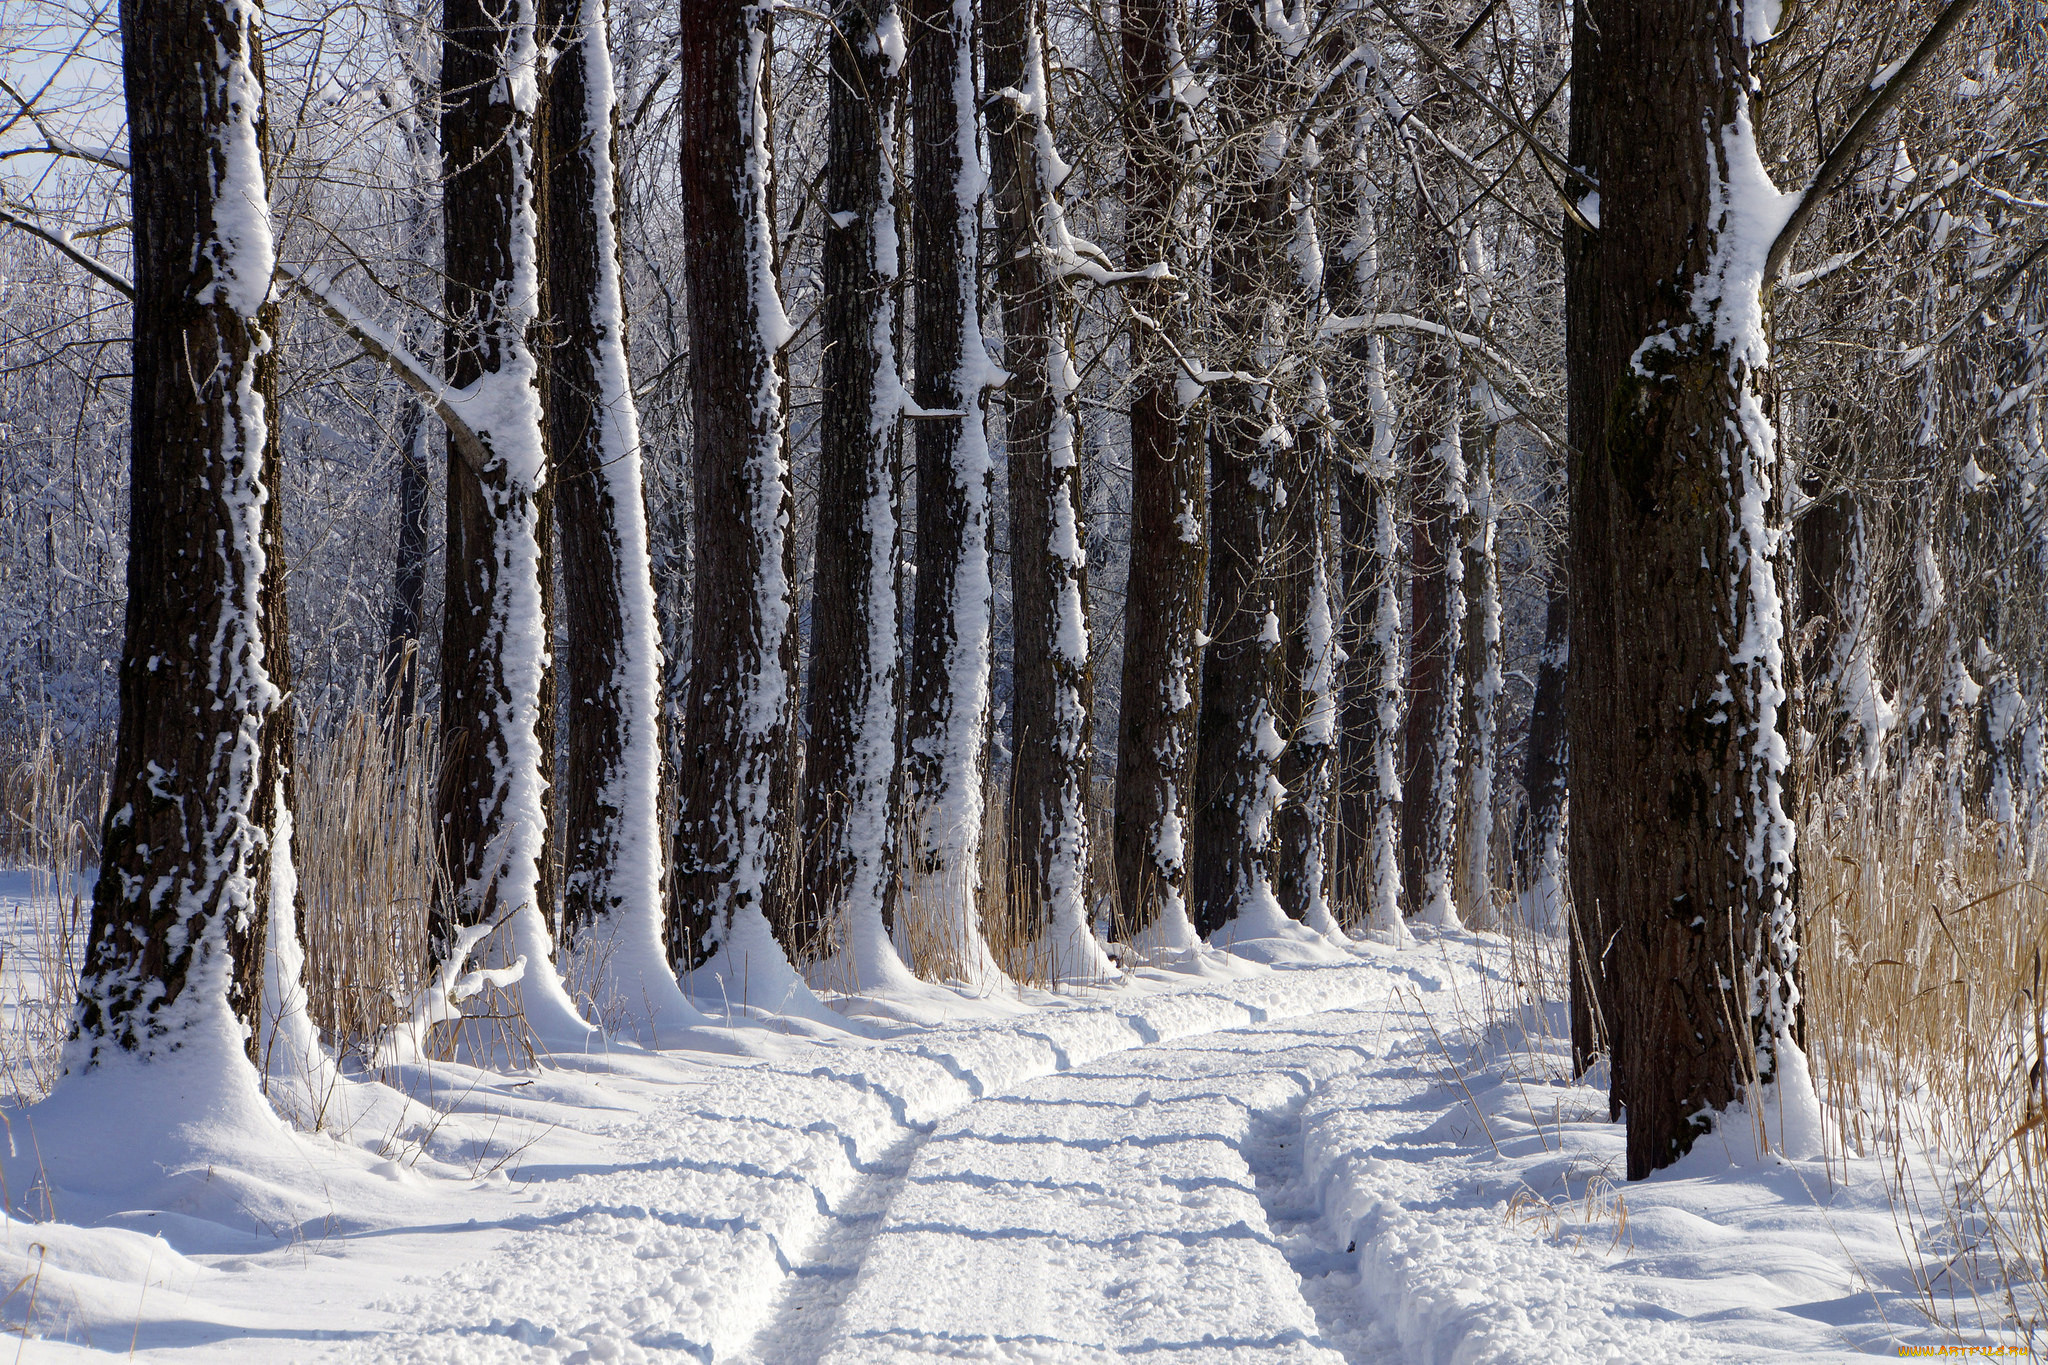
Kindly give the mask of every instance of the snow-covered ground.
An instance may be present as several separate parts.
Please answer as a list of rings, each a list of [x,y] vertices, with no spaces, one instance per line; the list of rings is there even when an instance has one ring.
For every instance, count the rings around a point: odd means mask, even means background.
[[[432,1108],[372,1105],[344,1139],[291,1137],[264,1145],[246,1178],[204,1163],[187,1170],[123,1171],[124,1133],[75,1169],[107,1169],[104,1189],[37,1180],[37,1110],[11,1113],[10,1206],[55,1215],[0,1225],[1,1315],[32,1327],[23,1360],[66,1360],[107,1352],[156,1360],[879,1362],[939,1357],[1003,1361],[1737,1361],[1845,1358],[1945,1340],[1926,1323],[1875,1163],[1784,1163],[1717,1136],[1657,1180],[1623,1186],[1621,1128],[1607,1123],[1604,1091],[1568,1084],[1554,1042],[1487,1016],[1480,999],[1505,955],[1485,938],[1454,934],[1400,952],[1359,944],[1347,962],[1192,976],[1146,971],[1120,987],[1057,1000],[965,1002],[940,1024],[863,1023],[874,1036],[802,1037],[757,1024],[702,1034],[705,1051],[564,1056],[517,1076],[446,1065],[400,1075]]]

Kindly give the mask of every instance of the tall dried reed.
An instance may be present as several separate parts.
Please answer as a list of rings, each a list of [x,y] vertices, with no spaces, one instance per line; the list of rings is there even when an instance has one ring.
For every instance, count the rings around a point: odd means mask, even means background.
[[[1938,793],[1885,803],[1856,801],[1808,821],[1801,844],[1805,913],[1803,960],[1807,1044],[1840,1152],[1883,1158],[1902,1231],[1920,1252],[1919,1291],[1929,1317],[1954,1327],[2000,1318],[2030,1331],[2043,1324],[2043,1269],[2048,1257],[2048,1067],[2044,1067],[2043,952],[2048,946],[2048,889],[2030,875],[2011,832],[1988,821],[1957,823]]]
[[[426,979],[428,908],[438,871],[434,837],[434,803],[440,750],[430,720],[391,721],[360,697],[344,714],[317,720],[299,740],[295,849],[304,915],[302,927],[309,1015],[338,1052],[365,1058],[376,1038],[396,1020]]]
[[[62,1044],[70,1028],[83,945],[90,914],[90,887],[106,793],[104,744],[65,742],[49,724],[17,728],[11,750],[0,761],[0,812],[5,828],[0,864],[28,869],[27,900],[1,904],[12,919],[0,948],[0,1098],[26,1103],[46,1093],[57,1078]]]

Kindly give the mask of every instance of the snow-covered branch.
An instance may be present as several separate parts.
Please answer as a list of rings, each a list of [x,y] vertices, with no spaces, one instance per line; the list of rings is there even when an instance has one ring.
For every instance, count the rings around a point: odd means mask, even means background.
[[[1798,192],[1798,201],[1769,247],[1763,278],[1767,283],[1775,278],[1823,196],[1840,180],[1885,115],[1898,103],[1931,59],[1975,5],[1978,0],[1949,0],[1926,34],[1906,59],[1889,67],[1870,85],[1870,94],[1804,188]]]
[[[64,230],[28,217],[16,206],[0,206],[0,224],[11,226],[49,244],[79,267],[132,300],[135,290],[130,282],[83,251],[73,236]]]
[[[449,439],[465,462],[480,472],[490,460],[479,435],[453,405],[460,396],[413,354],[394,333],[363,316],[348,300],[332,290],[332,286],[279,263],[276,275],[287,287],[308,301],[373,359],[384,365],[397,379],[422,399],[448,427]]]

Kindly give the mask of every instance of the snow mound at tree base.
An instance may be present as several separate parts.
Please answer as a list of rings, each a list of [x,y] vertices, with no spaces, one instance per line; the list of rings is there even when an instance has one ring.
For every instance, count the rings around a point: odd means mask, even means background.
[[[164,1052],[149,1061],[117,1054],[89,1070],[65,1075],[45,1100],[8,1116],[10,1148],[0,1161],[10,1208],[16,1215],[90,1226],[113,1224],[161,1234],[180,1252],[219,1251],[321,1235],[404,1207],[395,1186],[412,1177],[390,1161],[319,1134],[298,1133],[275,1114],[247,1061],[199,1044]],[[403,1114],[404,1098],[384,1090],[376,1118]]]

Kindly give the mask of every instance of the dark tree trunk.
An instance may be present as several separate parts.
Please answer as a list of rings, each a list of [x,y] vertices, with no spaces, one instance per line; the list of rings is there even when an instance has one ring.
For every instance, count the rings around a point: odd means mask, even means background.
[[[1414,410],[1419,414],[1410,443],[1408,458],[1415,511],[1411,547],[1412,600],[1403,769],[1402,850],[1408,914],[1439,924],[1456,923],[1451,881],[1455,851],[1460,679],[1457,667],[1462,621],[1462,563],[1455,530],[1464,500],[1460,413],[1463,386],[1441,352],[1431,351],[1422,367]],[[1425,242],[1422,257],[1441,257],[1445,247]],[[1440,283],[1448,271],[1432,272]]]
[[[275,430],[276,367],[259,11],[207,0],[123,5],[123,66],[131,141],[135,271],[131,455],[131,530],[118,737],[69,1070],[86,1071],[118,1050],[145,1054],[230,1040],[247,1025],[246,1056],[255,1057],[272,835],[288,767],[290,720],[281,684],[288,685]]]
[[[1209,642],[1204,659],[1194,811],[1192,888],[1195,928],[1206,937],[1242,916],[1278,914],[1272,883],[1273,824],[1278,800],[1275,766],[1284,742],[1277,712],[1284,669],[1276,556],[1280,544],[1279,451],[1265,436],[1273,424],[1260,387],[1234,377],[1211,385],[1208,442],[1212,513],[1208,597]],[[1254,132],[1272,117],[1277,94],[1277,55],[1259,13],[1244,3],[1232,3],[1218,14],[1217,80],[1225,144],[1217,165],[1210,283],[1218,369],[1247,373],[1258,371],[1268,302],[1277,290],[1288,247],[1270,168],[1263,167]]]
[[[636,420],[624,354],[624,309],[618,271],[614,117],[593,126],[593,106],[609,114],[612,102],[604,0],[549,0],[541,24],[565,50],[554,66],[548,94],[547,283],[553,331],[549,380],[549,428],[564,601],[563,704],[567,730],[563,921],[573,935],[629,905],[643,911],[659,893],[660,865],[652,768],[660,762],[659,663]]]
[[[1740,5],[1724,0],[1653,7],[1599,0],[1580,13],[1575,83],[1593,123],[1591,170],[1602,187],[1598,250],[1570,255],[1568,312],[1591,328],[1575,332],[1569,358],[1575,444],[1571,629],[1574,901],[1607,917],[1615,935],[1609,975],[1617,1100],[1628,1112],[1628,1176],[1638,1179],[1678,1159],[1749,1078],[1786,1082],[1773,1103],[1789,1134],[1818,1119],[1795,1036],[1796,901],[1785,733],[1786,669],[1776,464],[1763,390],[1768,320],[1751,257],[1770,245],[1743,237],[1757,230],[1723,211],[1735,159],[1756,156],[1746,113],[1752,61]],[[1578,412],[1603,416],[1579,440]]]
[[[1528,804],[1516,851],[1525,909],[1539,929],[1566,935],[1572,975],[1568,1004],[1575,1073],[1581,1075],[1605,1047],[1606,1025],[1600,1010],[1597,983],[1585,975],[1598,950],[1589,954],[1569,904],[1565,858],[1565,829],[1568,805],[1569,732],[1565,690],[1569,650],[1569,600],[1562,563],[1554,566],[1546,609],[1545,634],[1532,703],[1523,767],[1523,784]]]
[[[431,442],[434,425],[424,404],[409,392],[402,397],[397,432],[399,522],[394,573],[394,600],[388,624],[383,674],[383,701],[390,719],[402,724],[414,718],[424,657],[421,652],[428,550]],[[388,17],[391,35],[400,52],[405,82],[388,90],[384,102],[394,114],[407,156],[406,179],[397,197],[403,218],[405,251],[419,261],[431,259],[435,226],[431,193],[440,171],[431,113],[434,85],[417,63],[425,43],[416,17],[394,12]],[[425,353],[422,326],[407,329],[406,341],[417,356]]]
[[[1337,869],[1339,902],[1368,929],[1399,933],[1401,882],[1399,827],[1402,794],[1399,771],[1401,701],[1401,617],[1396,551],[1395,488],[1390,469],[1382,472],[1361,460],[1339,465],[1342,597],[1346,609],[1342,641],[1347,657],[1341,677]]]
[[[1395,414],[1388,396],[1384,338],[1368,332],[1354,335],[1342,349],[1331,380],[1338,509],[1338,638],[1345,657],[1338,670],[1338,739],[1335,825],[1335,891],[1342,916],[1376,933],[1402,936],[1399,838],[1402,617],[1396,546]],[[1325,289],[1334,315],[1351,318],[1375,311],[1380,299],[1380,206],[1370,180],[1365,130],[1378,111],[1357,107],[1347,157],[1330,179],[1328,239],[1343,242],[1338,267],[1329,272]],[[1366,106],[1372,76],[1354,76],[1345,93],[1354,106]]]
[[[955,945],[956,970],[967,978],[985,977],[993,968],[978,927],[984,768],[989,706],[992,587],[988,536],[993,470],[984,424],[985,391],[998,378],[981,339],[978,299],[980,167],[971,162],[975,119],[973,35],[950,0],[917,0],[910,6],[909,100],[913,122],[914,400],[927,411],[965,414],[925,418],[915,423],[916,497],[915,587],[905,717],[905,797],[913,849],[909,871],[920,905],[945,918],[934,936]]]
[[[663,889],[663,672],[645,503],[640,430],[628,359],[619,227],[615,83],[604,0],[549,0],[542,26],[561,47],[549,89],[548,287],[555,334],[549,378],[550,445],[555,464],[565,617],[566,806],[563,825],[563,938],[576,954],[579,982],[607,1021],[632,1020],[643,1042],[699,1020],[678,989],[668,954]]]
[[[898,500],[902,390],[895,349],[898,248],[891,162],[901,73],[876,36],[896,15],[893,0],[838,0],[833,12],[826,202],[836,216],[823,231],[823,386],[830,398],[822,416],[803,805],[804,881],[795,919],[795,952],[839,952],[852,981],[829,983],[844,989],[872,989],[900,970],[888,937],[894,913],[899,664],[898,595],[901,547]]]
[[[440,727],[445,751],[437,804],[443,869],[455,903],[436,900],[430,933],[437,960],[452,952],[460,929],[495,918],[504,850],[500,816],[513,761],[548,772],[552,756],[538,738],[549,714],[544,671],[516,680],[508,674],[502,648],[504,628],[492,611],[507,590],[546,594],[549,577],[537,563],[504,572],[497,553],[501,518],[529,527],[537,547],[546,492],[543,480],[512,480],[502,468],[483,474],[449,441]],[[517,228],[510,206],[516,194],[532,194],[532,128],[523,129],[524,146],[514,143],[515,107],[490,96],[509,59],[510,30],[482,0],[444,0],[441,139],[447,181],[444,187],[445,371],[451,385],[468,385],[508,364],[507,343],[533,345],[533,335],[507,337],[504,294],[511,293]],[[544,871],[547,830],[524,830],[519,857],[531,864],[535,897]],[[513,760],[502,704],[508,701],[528,712],[513,724],[532,727],[533,749]],[[537,300],[520,300],[529,310],[538,314]],[[517,585],[499,580],[530,575]],[[544,821],[546,798],[536,803]]]
[[[1335,927],[1328,904],[1336,732],[1335,634],[1328,560],[1328,526],[1334,470],[1322,414],[1310,414],[1297,425],[1285,483],[1289,496],[1282,543],[1282,620],[1286,645],[1280,713],[1286,742],[1276,773],[1288,795],[1275,820],[1274,890],[1286,915],[1321,930]]]
[[[518,0],[501,11],[484,0],[445,0],[442,75],[445,373],[474,402],[476,451],[449,440],[441,697],[444,758],[437,800],[444,888],[432,902],[428,932],[437,962],[454,958],[471,928],[496,925],[485,950],[491,961],[529,960],[518,992],[526,1025],[544,1045],[576,1045],[589,1034],[552,965],[554,894],[550,847],[554,730],[550,627],[553,612],[552,511],[546,443],[543,312],[545,163],[537,102],[543,66],[534,0]]]
[[[988,0],[984,7],[987,86],[1014,93],[991,102],[989,114],[990,170],[996,232],[997,286],[1003,317],[1012,582],[1013,666],[1011,824],[1012,885],[1054,980],[1088,979],[1110,970],[1089,928],[1089,780],[1092,752],[1092,680],[1088,629],[1084,513],[1074,392],[1079,380],[1071,352],[1071,303],[1063,272],[1079,265],[1056,199],[1055,167],[1039,149],[1051,146],[1050,91],[1046,69],[1043,0]]]
[[[398,467],[399,521],[393,601],[389,619],[383,672],[385,707],[400,724],[411,719],[416,710],[420,642],[424,610],[430,482],[428,468],[428,426],[424,408],[409,394],[401,400],[398,431]]]
[[[736,1000],[750,960],[757,988],[782,958],[767,928],[788,934],[792,815],[784,803],[790,789],[797,646],[789,527],[793,498],[784,435],[781,351],[790,331],[776,292],[766,85],[771,9],[741,0],[707,0],[684,8],[680,94],[689,356],[695,499],[693,642],[678,775],[678,810],[672,860],[670,933],[676,962],[694,968],[722,951]]]
[[[1517,849],[1518,873],[1526,885],[1538,877],[1546,843],[1562,831],[1566,805],[1569,746],[1565,700],[1565,672],[1569,657],[1569,596],[1562,565],[1554,567],[1546,605],[1544,640],[1533,694],[1523,772],[1528,811]]]
[[[1132,503],[1119,728],[1114,848],[1123,931],[1136,941],[1188,948],[1189,860],[1186,848],[1200,686],[1199,645],[1207,555],[1203,428],[1181,405],[1179,365],[1148,325],[1135,321],[1130,334],[1133,380],[1130,404]],[[1180,269],[1185,186],[1182,138],[1184,111],[1174,100],[1171,86],[1182,18],[1179,0],[1127,0],[1122,9],[1122,66],[1126,106],[1126,247],[1132,268],[1158,262]],[[1174,280],[1125,287],[1134,308],[1164,326],[1186,321],[1185,288]]]
[[[1577,791],[1583,774],[1613,774],[1618,761],[1611,726],[1618,721],[1611,625],[1618,606],[1603,528],[1611,519],[1609,483],[1579,460],[1567,480],[1569,534],[1566,561],[1559,571],[1568,604],[1549,618],[1569,630],[1557,686],[1562,699],[1564,732],[1552,746],[1569,756],[1568,787]],[[1571,911],[1572,973],[1571,1014],[1575,1072],[1584,1073],[1603,1046],[1611,1053],[1611,1116],[1619,1117],[1626,1096],[1626,1040],[1618,1035],[1610,958],[1616,849],[1575,837],[1567,845]],[[1602,378],[1605,353],[1600,340],[1600,260],[1605,240],[1567,219],[1562,228],[1564,238],[1568,432],[1572,449],[1582,455],[1604,436],[1605,398],[1612,377]],[[1572,103],[1568,147],[1571,164],[1589,168],[1598,160],[1605,129],[1595,98],[1583,98]],[[1597,35],[1590,30],[1583,0],[1574,5],[1573,81],[1602,81],[1605,61]],[[1582,629],[1574,617],[1604,624],[1590,629],[1601,636],[1599,661],[1581,656],[1576,641]]]

